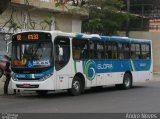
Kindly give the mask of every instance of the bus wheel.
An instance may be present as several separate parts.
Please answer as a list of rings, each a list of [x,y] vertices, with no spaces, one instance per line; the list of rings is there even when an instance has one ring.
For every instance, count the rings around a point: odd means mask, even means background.
[[[72,83],[72,87],[73,88],[69,89],[69,93],[74,96],[76,96],[80,95],[80,94],[82,90],[82,83],[81,79],[77,76],[75,76]]]
[[[47,95],[48,91],[46,90],[37,90],[36,93],[41,96],[43,96]]]
[[[122,87],[124,89],[128,89],[132,87],[132,79],[130,74],[129,73],[125,73],[124,75]]]
[[[123,79],[123,83],[121,84],[116,84],[116,88],[119,89],[128,89],[132,87],[132,79],[130,74],[129,73],[125,73]]]

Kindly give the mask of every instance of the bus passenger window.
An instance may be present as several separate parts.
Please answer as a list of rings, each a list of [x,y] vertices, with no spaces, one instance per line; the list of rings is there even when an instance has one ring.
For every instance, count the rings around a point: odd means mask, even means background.
[[[70,42],[69,38],[64,37],[60,37],[60,36],[56,38],[54,43],[55,47],[55,52],[54,50],[55,54],[55,66],[56,70],[60,70],[61,69],[69,62],[70,54]]]
[[[106,59],[112,59],[112,44],[110,42],[106,42],[105,45],[105,55]]]
[[[78,39],[74,38],[72,41],[72,45],[73,59],[76,60],[83,60],[88,59],[88,40],[86,39]]]
[[[117,50],[118,52],[118,48],[117,43],[113,43],[112,46],[112,59],[118,59],[117,54],[118,56]]]
[[[74,49],[73,54],[73,58],[76,60],[80,60],[80,50],[78,49]]]
[[[141,44],[141,58],[144,59],[150,59],[150,45],[148,44]]]
[[[104,59],[104,42],[102,41],[97,41],[97,59]]]
[[[118,52],[119,59],[129,59],[130,57],[129,44],[130,43],[124,43],[126,42],[122,43],[124,42],[119,42],[118,45],[119,46],[118,49],[119,47]]]
[[[123,43],[124,51],[124,59],[130,59],[130,44],[129,43],[125,43],[124,45]]]
[[[136,43],[132,44],[131,45],[131,59],[135,59],[136,60],[141,59],[140,46],[140,44]]]
[[[89,57],[92,59],[97,59],[96,52],[95,42],[94,41],[90,41],[89,45],[90,43],[89,47],[90,47],[89,53]]]

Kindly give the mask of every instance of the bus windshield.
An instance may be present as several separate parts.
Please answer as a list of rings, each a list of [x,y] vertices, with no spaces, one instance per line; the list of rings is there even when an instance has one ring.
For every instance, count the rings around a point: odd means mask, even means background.
[[[15,68],[39,68],[50,67],[52,63],[52,48],[53,46],[51,42],[37,42],[33,43],[33,42],[31,43],[13,43],[12,48],[12,66]]]

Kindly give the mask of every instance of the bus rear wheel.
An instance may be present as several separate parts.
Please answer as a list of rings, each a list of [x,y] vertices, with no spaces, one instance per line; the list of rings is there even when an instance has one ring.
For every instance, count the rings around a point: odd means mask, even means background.
[[[130,74],[129,73],[125,73],[124,75],[122,87],[124,89],[128,89],[132,87],[132,79]]]
[[[36,93],[41,96],[43,96],[47,95],[48,91],[46,90],[37,90]]]
[[[77,96],[81,94],[82,90],[82,83],[81,79],[77,76],[75,76],[72,82],[72,87],[73,88],[69,89],[69,93],[74,96]]]
[[[130,74],[129,73],[125,73],[123,79],[123,84],[119,84],[115,86],[119,89],[125,89],[123,90],[130,89],[132,86],[132,79]]]

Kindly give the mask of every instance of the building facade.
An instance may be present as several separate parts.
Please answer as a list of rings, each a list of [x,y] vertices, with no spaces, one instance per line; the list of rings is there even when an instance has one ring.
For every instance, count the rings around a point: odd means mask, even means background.
[[[82,19],[88,17],[88,12],[86,9],[69,5],[67,4],[64,6],[56,6],[56,4],[55,0],[11,0],[11,4],[9,6],[7,10],[0,15],[0,45],[4,47],[4,48],[0,47],[0,51],[5,50],[6,44],[12,39],[5,40],[6,34],[11,34],[22,31],[31,30],[58,30],[68,32],[81,32],[81,29]]]
[[[153,56],[154,72],[160,73],[160,61],[159,63],[160,55],[160,0],[124,0],[125,4],[126,4],[126,8],[123,9],[133,14],[140,16],[138,21],[131,20],[130,22],[130,26],[129,37],[138,38],[151,39],[153,44]],[[125,36],[125,32],[121,32],[120,34],[121,36]]]

